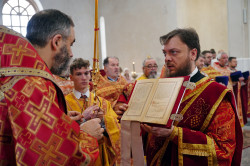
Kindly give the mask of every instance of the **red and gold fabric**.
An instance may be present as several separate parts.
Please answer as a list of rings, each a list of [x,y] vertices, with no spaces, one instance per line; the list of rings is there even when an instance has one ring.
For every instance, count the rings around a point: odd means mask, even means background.
[[[66,106],[64,97],[60,89],[54,82],[54,78],[46,65],[29,42],[24,38],[6,27],[0,26],[0,83],[0,135],[0,165],[89,165],[93,165],[99,154],[98,144],[96,139],[80,130],[79,125],[70,119],[66,114]]]
[[[214,69],[218,71],[224,76],[228,76],[229,78],[228,86],[227,87],[234,92],[235,98],[236,98],[237,106],[237,114],[239,118],[241,125],[242,126],[244,126],[243,115],[242,109],[242,105],[240,93],[240,86],[237,86],[236,88],[237,83],[233,83],[230,77],[231,71],[229,68],[230,67],[224,66],[226,67],[221,67],[219,64],[219,62],[215,62],[214,65]],[[234,86],[236,87],[233,87]],[[236,90],[237,89],[239,90]]]
[[[66,80],[66,79],[59,77],[61,76],[53,75],[57,84],[60,88],[62,91],[64,95],[66,95],[72,92],[74,88],[74,82],[70,80]]]
[[[209,67],[203,67],[201,70],[201,72],[203,72],[208,75],[208,77],[214,80],[215,80],[215,77],[218,76],[222,76],[222,75],[219,71],[215,70],[212,66],[207,66]]]
[[[104,110],[104,119],[106,130],[108,134],[109,137],[104,136],[102,140],[100,141],[99,142],[99,148],[100,154],[95,164],[96,165],[105,166],[114,165],[114,163],[119,164],[120,158],[120,126],[118,122],[116,113],[113,110],[110,103],[106,100],[100,97],[99,96],[99,100],[97,100],[97,104]],[[77,111],[82,113],[86,108],[94,104],[94,94],[92,93],[91,92],[86,104],[83,98],[77,99],[74,94],[73,92],[65,96],[65,97],[68,109],[68,111]]]
[[[146,149],[147,163],[149,165],[162,165],[166,166],[171,165],[175,166],[180,165],[204,166],[217,165],[240,165],[243,141],[241,128],[235,109],[234,99],[231,92],[222,85],[211,81],[206,77],[196,83],[196,88],[193,90],[188,89],[185,94],[180,107],[179,111],[183,116],[183,120],[179,122],[174,123],[174,129],[169,138],[165,138],[152,136],[148,142],[145,149]]]
[[[229,68],[230,67],[224,66],[226,67],[221,67],[219,64],[219,62],[215,62],[214,65],[214,67],[212,67],[222,75],[218,75],[221,76],[228,76],[229,78],[228,86],[227,87],[231,90],[233,91],[232,81],[230,77],[231,71]]]
[[[238,117],[240,121],[242,127],[247,123],[247,119],[246,115],[244,115],[242,104],[243,104],[242,99],[241,90],[242,92],[241,87],[242,89],[241,84],[241,82],[233,82],[233,91],[235,96],[236,104],[237,102],[237,107]]]
[[[109,80],[108,79],[106,75],[104,76],[100,75],[99,80],[97,84],[97,88],[96,95],[102,97],[110,102],[113,108],[116,103],[119,97],[123,92],[123,89],[127,82],[124,77],[120,76],[119,78],[118,76],[118,80],[113,82]]]

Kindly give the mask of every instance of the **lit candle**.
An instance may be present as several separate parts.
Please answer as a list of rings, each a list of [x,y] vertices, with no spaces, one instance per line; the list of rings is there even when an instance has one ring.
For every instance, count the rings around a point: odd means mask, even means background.
[[[135,62],[133,62],[133,72],[135,72]]]

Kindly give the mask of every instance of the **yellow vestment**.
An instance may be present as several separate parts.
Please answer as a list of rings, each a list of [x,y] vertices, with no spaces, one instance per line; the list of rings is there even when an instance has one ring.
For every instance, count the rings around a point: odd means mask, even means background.
[[[144,74],[140,76],[137,80],[141,80],[148,79],[145,74]]]
[[[215,77],[218,76],[222,76],[222,75],[219,71],[215,70],[212,66],[207,66],[209,67],[203,67],[201,70],[201,72],[203,72],[209,76],[207,77],[209,77],[214,80],[215,80]]]
[[[120,159],[120,126],[118,122],[116,113],[113,110],[111,106],[110,102],[100,97],[99,96],[99,100],[97,100],[97,104],[103,109],[104,113],[104,121],[106,129],[108,136],[109,137],[105,136],[98,142],[99,144],[99,152],[100,150],[99,156],[95,164],[95,165],[99,166],[105,166],[114,165],[114,163],[118,164]],[[90,95],[87,100],[87,101],[86,105],[83,98],[77,99],[74,94],[73,92],[65,96],[65,97],[67,105],[68,111],[77,111],[82,113],[86,108],[94,104],[94,94],[90,92]]]

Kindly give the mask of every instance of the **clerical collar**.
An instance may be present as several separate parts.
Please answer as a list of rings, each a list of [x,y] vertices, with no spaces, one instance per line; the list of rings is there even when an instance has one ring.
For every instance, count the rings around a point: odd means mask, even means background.
[[[84,93],[83,94],[80,92],[74,89],[73,88],[73,92],[76,98],[79,99],[81,99],[79,98],[83,95],[86,95],[87,97],[88,99],[90,94],[89,89]]]
[[[110,81],[115,82],[118,80],[118,76],[116,79],[113,79],[107,76],[107,77]]]
[[[194,76],[198,71],[198,68],[196,66],[194,70],[190,75],[189,74],[190,78]]]

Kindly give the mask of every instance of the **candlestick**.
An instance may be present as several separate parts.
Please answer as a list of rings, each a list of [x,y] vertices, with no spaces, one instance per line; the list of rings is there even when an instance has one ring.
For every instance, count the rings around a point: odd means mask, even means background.
[[[133,62],[133,72],[135,72],[135,62]]]

